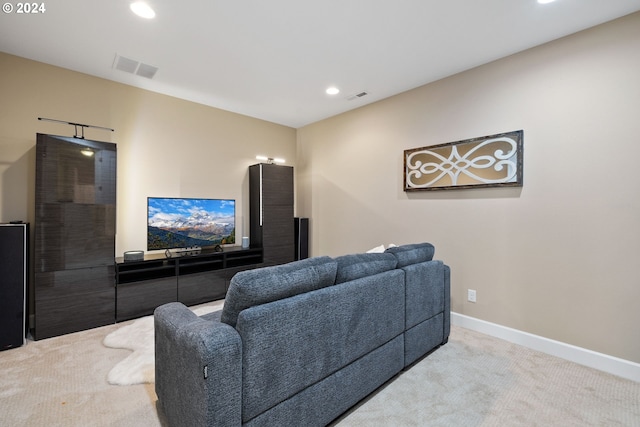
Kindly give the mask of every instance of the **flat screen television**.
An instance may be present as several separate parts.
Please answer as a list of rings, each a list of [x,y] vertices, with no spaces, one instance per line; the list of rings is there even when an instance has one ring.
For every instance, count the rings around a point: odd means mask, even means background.
[[[147,250],[163,250],[179,248],[206,247],[231,244],[235,244],[235,199],[171,198],[147,197],[147,204],[148,223],[147,232]]]

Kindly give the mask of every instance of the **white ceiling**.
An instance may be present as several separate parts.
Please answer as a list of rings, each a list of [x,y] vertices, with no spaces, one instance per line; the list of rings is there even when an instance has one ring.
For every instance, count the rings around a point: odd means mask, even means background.
[[[543,6],[532,0],[148,0],[158,14],[154,20],[145,20],[132,14],[128,0],[58,0],[43,2],[47,11],[36,14],[1,13],[0,18],[0,51],[296,128],[361,106],[639,10],[640,0],[559,0]],[[154,78],[149,79],[113,69],[116,54],[160,68]],[[326,95],[324,90],[333,84],[342,91],[336,96]],[[369,95],[348,101],[349,96],[364,91]]]

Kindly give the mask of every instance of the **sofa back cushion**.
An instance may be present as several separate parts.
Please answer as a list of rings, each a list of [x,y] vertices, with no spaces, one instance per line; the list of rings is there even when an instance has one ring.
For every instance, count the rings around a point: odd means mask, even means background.
[[[335,258],[337,265],[337,270],[335,283],[338,284],[377,274],[386,271],[395,269],[397,264],[397,260],[392,254],[380,253],[362,253],[342,256]]]
[[[249,270],[240,272],[233,276],[225,300],[221,317],[221,321],[235,327],[239,313],[244,309],[333,285],[336,277],[337,263],[328,256],[311,258],[286,264]]]
[[[433,245],[429,243],[418,243],[416,244],[410,244],[388,248],[385,252],[393,254],[396,258],[398,263],[398,269],[408,265],[420,263],[433,260],[435,249]]]
[[[402,334],[404,329],[405,293],[405,278],[403,270],[396,269],[369,276],[243,310],[239,316],[236,328],[242,340],[243,375],[242,410],[243,423],[247,422],[265,411],[278,406],[299,393],[314,393],[313,387],[329,376],[343,369],[344,378],[348,378],[353,369],[365,369],[364,365],[354,363]],[[404,361],[403,344],[383,363],[396,366],[396,372],[402,369]],[[362,384],[388,370],[386,366],[380,366],[373,372],[365,371],[360,373]],[[257,421],[255,425],[275,425]],[[303,411],[305,405],[301,405],[294,410]],[[292,423],[280,423],[284,425],[303,425]],[[325,401],[324,397],[317,397],[317,401]]]

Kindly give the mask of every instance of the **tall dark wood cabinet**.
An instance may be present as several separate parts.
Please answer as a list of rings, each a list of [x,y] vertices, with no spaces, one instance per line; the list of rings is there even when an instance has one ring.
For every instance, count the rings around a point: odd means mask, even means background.
[[[36,176],[34,244],[34,339],[41,339],[110,324],[115,322],[115,268],[114,264],[116,220],[116,144],[68,137],[38,134],[36,150]]]
[[[250,193],[250,241],[251,247],[263,247],[263,266],[281,264],[293,261],[295,257],[294,216],[294,182],[293,167],[261,163],[249,167]]]

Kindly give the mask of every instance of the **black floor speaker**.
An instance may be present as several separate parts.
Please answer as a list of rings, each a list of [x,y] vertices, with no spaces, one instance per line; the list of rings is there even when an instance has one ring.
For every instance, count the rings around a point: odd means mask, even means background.
[[[309,257],[309,218],[300,218],[296,217],[294,220],[295,242],[295,260],[305,259]]]
[[[0,224],[0,351],[21,346],[25,343],[27,314],[27,302],[28,254],[28,235],[29,225],[24,224]]]

